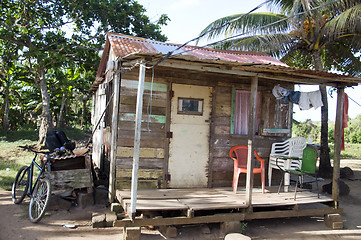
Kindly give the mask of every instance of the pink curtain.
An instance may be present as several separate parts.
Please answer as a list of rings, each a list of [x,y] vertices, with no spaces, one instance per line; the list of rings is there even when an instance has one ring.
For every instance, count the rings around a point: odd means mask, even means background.
[[[247,135],[248,133],[249,116],[250,100],[250,91],[240,90],[236,90],[235,102],[234,117],[234,134]],[[258,134],[260,115],[260,94],[258,91],[257,96],[256,118],[256,123],[255,134]]]

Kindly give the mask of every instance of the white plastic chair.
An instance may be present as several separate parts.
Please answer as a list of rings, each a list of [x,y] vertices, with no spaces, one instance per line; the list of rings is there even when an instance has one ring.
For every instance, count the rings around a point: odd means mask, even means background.
[[[269,186],[271,186],[272,172],[272,168],[279,169],[280,166],[283,169],[293,170],[301,168],[303,151],[307,144],[306,138],[302,137],[295,137],[287,140],[283,142],[277,143],[272,144],[271,152],[269,160],[269,165],[268,174]],[[284,178],[285,186],[288,186],[290,182],[289,174],[285,174]],[[277,165],[276,163],[277,160]]]

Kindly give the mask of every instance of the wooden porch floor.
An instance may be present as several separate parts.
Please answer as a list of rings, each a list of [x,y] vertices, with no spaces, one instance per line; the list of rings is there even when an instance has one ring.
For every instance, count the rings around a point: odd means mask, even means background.
[[[263,194],[260,189],[254,189],[252,196],[252,207],[250,211],[245,202],[245,191],[239,191],[235,195],[231,188],[198,188],[196,189],[164,189],[138,190],[136,209],[137,215],[146,218],[161,217],[162,221],[156,220],[152,225],[188,224],[208,222],[221,222],[228,219],[245,220],[268,218],[275,218],[305,216],[317,216],[332,213],[340,213],[340,211],[329,206],[334,202],[330,197],[321,194],[319,199],[316,193],[305,190],[298,191],[296,200],[294,200],[294,191],[277,193],[276,189],[272,189]],[[125,210],[128,210],[130,206],[130,190],[118,190],[116,194],[117,198]],[[126,219],[118,222],[117,226],[146,226],[153,221],[146,220],[127,221]],[[176,219],[182,219],[178,222]]]
[[[161,210],[186,210],[190,209],[197,210],[203,210],[224,209],[247,208],[245,201],[245,191],[239,190],[235,195],[231,188],[193,188],[191,189],[162,189],[138,190],[136,210],[138,211]],[[252,196],[252,204],[253,208],[262,207],[291,206],[295,205],[304,204],[318,203],[333,202],[330,197],[320,194],[320,198],[317,197],[317,193],[313,193],[309,191],[305,190],[297,192],[297,197],[295,202],[294,197],[294,193],[292,190],[288,192],[282,192],[278,193],[274,191],[268,191],[263,195],[260,189],[254,189]],[[117,197],[119,201],[125,209],[130,205],[130,190],[117,190]]]

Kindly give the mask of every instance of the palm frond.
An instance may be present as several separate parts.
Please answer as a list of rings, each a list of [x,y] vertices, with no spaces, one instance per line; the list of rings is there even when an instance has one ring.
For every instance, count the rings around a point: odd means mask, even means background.
[[[206,37],[209,39],[213,39],[217,37],[224,36],[229,36],[233,34],[246,33],[258,34],[267,33],[280,32],[288,30],[288,23],[285,21],[279,21],[287,17],[281,14],[266,12],[261,13],[257,12],[258,13],[251,13],[240,18],[244,14],[239,14],[233,15],[218,19],[210,24],[201,32],[199,36]],[[274,22],[276,24],[269,25]],[[238,18],[239,18],[238,20],[234,20]],[[268,27],[263,27],[268,25]]]
[[[325,63],[325,67],[328,67],[329,69],[333,69],[347,73],[354,76],[361,76],[361,62],[359,57],[355,55],[355,51],[359,51],[351,46],[348,41],[335,41],[328,44],[325,48],[325,54],[323,57],[323,62]],[[359,40],[361,41],[361,36]]]
[[[313,69],[313,65],[312,58],[311,54],[305,54],[305,52],[298,48],[293,48],[285,54],[281,59],[281,61],[288,65],[292,67],[302,68],[309,69]]]
[[[274,34],[256,35],[241,37],[233,39],[218,43],[212,46],[212,47],[220,49],[225,49],[242,51],[263,52],[270,54],[278,58],[285,54],[295,43],[295,39],[289,34],[285,33],[277,33],[279,34]]]
[[[337,16],[325,24],[325,30],[324,30],[328,35],[334,39],[340,36],[345,35],[352,33],[361,33],[361,3],[359,3],[337,15]]]

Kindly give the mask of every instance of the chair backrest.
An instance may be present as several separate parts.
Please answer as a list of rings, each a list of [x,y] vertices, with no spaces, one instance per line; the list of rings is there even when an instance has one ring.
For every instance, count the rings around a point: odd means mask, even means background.
[[[307,144],[307,142],[306,138],[302,137],[293,137],[295,138],[291,138],[289,142],[289,156],[294,157],[299,157],[301,158],[303,154],[303,150],[304,150]]]
[[[236,161],[239,168],[247,168],[247,164],[248,150],[248,146],[240,145],[232,147],[229,154],[230,154],[230,157],[234,159]],[[234,152],[236,158],[232,157]]]
[[[307,144],[307,142],[306,138],[302,137],[295,137],[293,138],[287,139],[286,141],[278,143],[274,143],[272,144],[271,155],[286,155],[292,157],[297,157],[301,158],[303,153],[303,151]]]
[[[301,170],[307,173],[314,174],[316,171],[317,158],[318,158],[317,150],[315,148],[311,147],[306,147],[303,151],[302,163]]]

